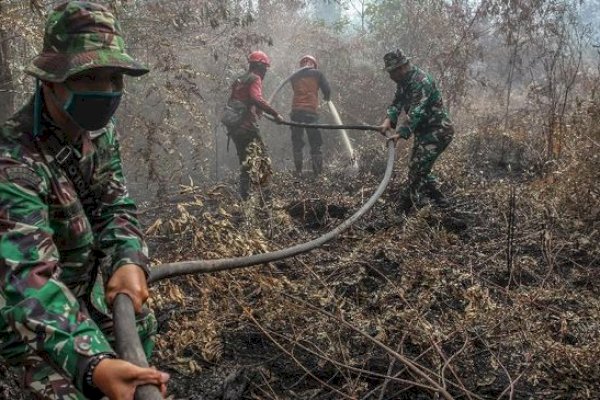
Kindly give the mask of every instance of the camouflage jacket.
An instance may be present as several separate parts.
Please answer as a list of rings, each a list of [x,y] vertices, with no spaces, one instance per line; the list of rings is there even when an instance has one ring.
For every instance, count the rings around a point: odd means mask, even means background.
[[[451,124],[448,113],[443,104],[441,93],[432,77],[416,66],[412,66],[408,73],[401,82],[397,83],[397,86],[393,102],[387,109],[387,114],[394,127],[397,123],[396,131],[404,138],[409,138],[412,132],[419,136],[419,133],[423,133],[430,129]],[[401,111],[405,111],[406,117],[398,124],[398,115]]]
[[[90,183],[96,198],[93,209],[86,215],[73,185],[61,167],[53,162],[53,158],[44,147],[44,139],[58,129],[44,113],[38,142],[33,135],[33,100],[0,128],[0,354],[9,364],[20,363],[19,359],[27,349],[32,349],[50,364],[73,380],[76,386],[82,370],[92,355],[113,351],[106,338],[97,325],[81,307],[79,301],[88,296],[95,279],[94,259],[100,258],[104,261],[98,265],[102,276],[106,279],[119,267],[130,262],[139,265],[148,271],[147,249],[136,216],[136,207],[126,191],[117,138],[112,123],[101,130],[90,133],[90,140],[84,140],[82,145],[73,147],[80,150],[79,168]]]

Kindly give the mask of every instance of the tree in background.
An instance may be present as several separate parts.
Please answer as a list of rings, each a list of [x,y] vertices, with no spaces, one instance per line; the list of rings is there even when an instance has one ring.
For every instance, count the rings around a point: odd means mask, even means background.
[[[127,167],[133,190],[148,191],[190,181],[221,179],[226,171],[235,169],[235,157],[225,151],[226,137],[217,123],[232,80],[244,67],[245,57],[251,50],[266,49],[273,57],[273,66],[265,90],[267,94],[295,69],[297,58],[303,54],[313,54],[319,58],[336,94],[334,99],[345,121],[373,123],[381,118],[380,111],[389,99],[379,94],[387,92],[387,78],[381,69],[381,56],[388,51],[399,47],[435,76],[447,95],[449,105],[458,125],[476,123],[478,119],[502,120],[508,129],[520,109],[526,108],[530,119],[539,121],[544,130],[548,158],[556,142],[552,136],[556,126],[564,126],[571,98],[581,89],[586,54],[590,33],[576,16],[579,9],[576,3],[560,0],[485,0],[478,2],[463,0],[444,1],[358,0],[331,1],[317,0],[228,0],[164,0],[158,1],[108,0],[102,1],[118,13],[131,44],[131,51],[150,65],[153,71],[145,82],[130,80],[128,88],[132,95],[118,112],[124,134],[123,151],[143,155]],[[32,90],[32,81],[21,74],[21,68],[34,53],[33,45],[41,34],[40,23],[52,0],[11,1],[3,0],[1,4],[0,96],[3,109],[17,108]],[[286,152],[279,128],[265,124],[265,138],[276,157]],[[367,136],[353,133],[353,141],[361,144]],[[323,15],[333,24],[322,24]],[[285,90],[280,100],[287,103]]]
[[[12,79],[12,74],[9,61],[10,59],[10,48],[8,44],[9,39],[7,32],[3,27],[3,23],[0,27],[0,121],[2,121],[9,117],[14,112],[14,89]],[[2,12],[2,5],[0,2],[0,15]]]

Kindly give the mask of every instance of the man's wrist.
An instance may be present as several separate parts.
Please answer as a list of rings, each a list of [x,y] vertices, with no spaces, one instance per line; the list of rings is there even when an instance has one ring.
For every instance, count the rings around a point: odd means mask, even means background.
[[[139,262],[143,260],[134,260],[136,261],[131,261],[125,262],[125,261],[115,264],[112,269],[112,272],[109,277],[108,276],[109,280],[111,276],[122,267],[130,265],[135,265],[141,269],[146,277],[146,279],[148,279],[150,275],[150,267],[149,263],[147,263]]]
[[[404,139],[408,139],[410,137],[411,133],[411,131],[409,127],[405,126],[402,126],[398,127],[397,131],[396,131],[400,137]]]
[[[116,359],[116,355],[112,353],[100,353],[90,357],[85,372],[83,376],[82,387],[82,392],[86,398],[93,399],[100,399],[105,396],[100,389],[96,386],[93,380],[93,376],[96,369],[100,362],[107,359]]]
[[[395,127],[398,118],[399,112],[399,111],[395,106],[391,106],[387,108],[386,113],[386,117],[390,122],[391,127]]]

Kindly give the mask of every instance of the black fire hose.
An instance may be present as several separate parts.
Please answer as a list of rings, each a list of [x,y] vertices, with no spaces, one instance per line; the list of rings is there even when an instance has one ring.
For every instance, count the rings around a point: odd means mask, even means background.
[[[313,240],[287,248],[271,252],[244,257],[218,259],[181,262],[164,264],[157,268],[152,268],[148,283],[153,283],[163,279],[189,274],[205,273],[242,268],[271,262],[295,256],[312,250],[335,238],[342,232],[347,229],[371,208],[384,192],[391,178],[395,159],[395,143],[394,139],[388,139],[387,146],[388,155],[386,168],[383,179],[373,194],[363,206],[344,222],[331,231]],[[132,301],[127,295],[119,294],[114,301],[113,310],[117,352],[121,358],[141,367],[147,367],[148,365],[135,324],[135,316]],[[135,395],[135,400],[159,400],[163,398],[158,388],[152,385],[145,385],[137,388]],[[359,129],[378,130],[378,127],[361,125]],[[339,126],[331,126],[325,129],[339,129]]]
[[[118,294],[115,299],[113,305],[114,326],[115,332],[117,354],[123,359],[141,367],[149,367],[135,324],[135,315],[132,300],[127,294]],[[135,393],[135,400],[162,400],[163,398],[158,387],[153,385],[146,385],[142,386],[138,386]]]
[[[395,144],[394,140],[389,139],[387,145],[388,152],[387,167],[383,178],[377,189],[365,204],[348,219],[331,231],[313,240],[280,250],[245,257],[227,258],[211,260],[188,261],[164,264],[157,268],[152,268],[148,283],[153,283],[160,280],[177,276],[189,274],[206,273],[225,270],[229,270],[267,263],[305,253],[314,249],[335,238],[342,232],[347,229],[371,208],[383,193],[387,186],[391,178],[395,159]]]
[[[380,131],[381,128],[379,126],[358,124],[352,125],[346,125],[324,124],[310,124],[291,121],[283,121],[278,123],[282,125],[293,126],[311,128],[322,129],[339,130],[343,129],[354,130],[361,130]],[[266,117],[270,120],[275,122],[274,118],[268,115]]]

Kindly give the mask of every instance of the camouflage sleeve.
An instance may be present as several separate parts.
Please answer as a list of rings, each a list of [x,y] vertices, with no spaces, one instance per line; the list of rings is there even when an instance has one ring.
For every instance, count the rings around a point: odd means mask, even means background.
[[[403,125],[403,129],[407,129],[411,132],[414,132],[418,126],[422,124],[427,116],[427,107],[431,99],[430,98],[434,92],[434,88],[430,77],[426,75],[423,79],[411,81],[409,88],[409,110],[407,114],[407,120]]]
[[[392,128],[393,127],[395,127],[398,119],[399,112],[397,108],[393,105],[392,105],[387,108],[386,113],[387,118],[390,120]]]
[[[115,130],[110,128],[107,132],[98,138],[97,146],[98,152],[98,160],[96,176],[96,184],[101,186],[100,203],[98,209],[90,219],[98,248],[108,257],[108,261],[101,264],[103,275],[107,280],[120,266],[127,264],[136,264],[143,268],[148,277],[149,269],[148,251],[140,224],[137,217],[137,208],[127,191],[123,172],[118,139]]]
[[[48,216],[48,206],[45,200],[48,193],[48,179],[43,170],[8,158],[0,158],[0,332],[13,332],[18,339],[70,378],[80,387],[83,372],[91,356],[101,353],[114,353],[106,338],[95,323],[82,312],[74,295],[57,277],[59,272],[58,262],[59,258]]]
[[[404,106],[401,100],[401,90],[397,87],[393,100],[386,110],[386,116],[390,121],[392,127],[396,127],[397,122],[398,118],[399,112]]]

